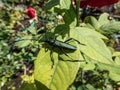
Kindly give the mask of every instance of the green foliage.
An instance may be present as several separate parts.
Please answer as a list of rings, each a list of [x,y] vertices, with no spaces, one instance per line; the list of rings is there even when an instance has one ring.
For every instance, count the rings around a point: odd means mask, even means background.
[[[67,61],[63,61],[62,58],[64,59],[66,56],[63,57],[63,55],[58,56],[58,54],[54,52],[52,56],[50,54],[51,53],[49,49],[47,52],[43,49],[44,50],[41,50],[36,61],[35,62],[35,71],[34,76],[35,74],[35,80],[40,82],[46,86],[47,88],[52,89],[56,89],[60,90],[62,89],[66,90],[69,84],[70,85],[72,83],[79,68],[80,63],[76,62],[72,63],[72,60],[71,62]],[[40,83],[38,87],[44,89],[44,87],[40,86]],[[55,60],[51,62],[51,57],[53,57],[53,60]],[[40,69],[44,68],[44,70],[43,71]],[[58,84],[56,86],[56,83],[60,83]],[[42,59],[41,57],[42,55]],[[48,73],[45,73],[46,72]]]
[[[77,25],[77,20],[75,11],[73,7],[72,2],[71,0],[60,0],[60,9],[63,11],[62,15],[67,26],[68,25],[73,26],[73,27]]]
[[[114,34],[119,33],[120,30],[119,25],[120,22],[115,20],[115,19],[110,20],[108,19],[109,15],[110,14],[104,13],[102,14],[101,14],[98,20],[94,17],[93,16],[89,16],[85,18],[85,22],[89,24],[98,31],[105,35],[110,35]]]
[[[25,36],[21,38],[22,41],[17,42],[16,41],[15,46],[19,46],[17,47],[22,48],[28,46],[31,42],[31,40],[32,36]]]
[[[89,16],[85,18],[85,23],[79,23],[78,8],[74,8],[71,0],[59,0],[57,1],[51,0],[42,7],[47,11],[43,11],[39,7],[35,6],[36,10],[38,10],[37,15],[38,13],[38,21],[42,22],[42,25],[38,27],[34,25],[35,21],[26,28],[23,24],[21,30],[15,32],[14,28],[15,23],[21,25],[19,21],[23,18],[21,16],[19,11],[14,11],[14,10],[6,8],[6,11],[1,14],[2,19],[0,21],[0,66],[1,64],[0,71],[0,77],[1,75],[0,83],[2,87],[5,83],[11,79],[10,77],[20,70],[25,68],[24,62],[29,62],[30,64],[34,60],[34,72],[32,76],[28,76],[26,75],[22,77],[23,83],[20,88],[20,90],[40,90],[38,89],[45,90],[85,90],[113,90],[113,86],[118,84],[120,80],[119,78],[120,74],[119,70],[120,66],[120,53],[110,49],[110,47],[106,45],[105,41],[109,41],[109,36],[108,38],[105,36],[114,34],[119,32],[119,21],[114,20],[108,20],[108,15],[109,14],[105,13],[100,16],[98,20],[94,16]],[[63,44],[67,46],[68,45],[74,46],[78,49],[72,50],[61,47]],[[57,14],[59,14],[63,17],[63,21],[59,22],[56,19]],[[32,0],[32,5],[38,2],[33,0]],[[57,40],[63,43],[59,42],[59,44],[55,45]],[[6,20],[5,14],[9,20]],[[46,41],[52,40],[54,40],[50,42]],[[19,16],[16,19],[15,16]],[[11,10],[14,12],[10,13]],[[13,1],[13,5],[14,3],[16,1]],[[40,32],[45,31],[42,33]],[[36,57],[37,54],[37,59]]]
[[[64,15],[66,14],[67,18],[68,17],[73,14],[74,16],[74,14],[70,8],[69,9],[70,2],[64,3],[67,1],[64,1],[60,0],[60,9],[67,9],[71,11],[71,13],[67,14],[67,12],[63,10],[62,13],[64,12],[64,14],[62,14],[65,21],[65,25],[69,25],[68,29],[64,35],[60,34],[66,29],[65,27],[57,28],[53,29],[53,31],[49,33],[52,37],[56,36],[56,31],[57,33],[58,39],[65,41],[70,38],[74,39],[71,41],[73,45],[77,46],[77,50],[74,52],[68,51],[64,49],[56,47],[54,47],[50,44],[44,44],[38,55],[37,59],[35,62],[35,68],[34,75],[36,83],[38,89],[41,88],[46,90],[50,89],[55,90],[62,90],[60,89],[66,90],[73,81],[74,79],[75,81],[75,76],[76,76],[79,69],[80,68],[84,69],[83,73],[86,71],[84,70],[89,70],[93,71],[94,69],[99,67],[100,68],[96,70],[108,70],[110,77],[107,78],[109,79],[118,80],[119,82],[118,78],[111,78],[115,76],[115,75],[119,75],[119,73],[117,69],[119,69],[119,65],[117,68],[115,61],[113,61],[111,52],[104,42],[103,39],[108,41],[107,37],[104,36],[95,30],[95,29],[99,31],[99,30],[103,30],[104,32],[104,29],[100,29],[100,27],[106,24],[105,20],[103,23],[102,22],[103,18],[107,21],[115,23],[114,22],[104,18],[107,17],[107,14],[100,16],[99,20],[98,21],[93,17],[87,17],[85,20],[87,24],[82,26],[83,27],[76,27],[75,28],[76,24],[67,24],[72,22],[71,21],[70,22],[68,18],[66,22],[66,18]],[[83,88],[87,90],[95,89],[113,89],[111,85],[104,87],[104,84],[108,82],[107,81],[106,77],[104,77],[100,74],[99,76],[99,71],[96,71],[95,77],[92,77],[90,82],[87,81],[89,80],[81,81],[81,83],[85,83],[84,82],[89,83],[84,85],[82,84],[80,84],[77,89],[79,90],[83,89]],[[112,34],[117,32],[119,31],[114,31],[112,28],[113,32],[111,33],[107,32],[108,34]],[[83,78],[80,74],[77,76],[80,76],[80,79],[84,79]],[[62,28],[63,30],[62,31],[56,30]],[[71,23],[75,23],[78,21],[71,20],[74,21]],[[95,84],[94,81],[97,80],[99,81]],[[101,80],[106,80],[105,82],[101,82]],[[111,32],[111,29],[108,28],[108,32],[110,30]],[[84,63],[81,62],[80,64],[81,59],[83,62]],[[108,79],[109,83],[111,82]],[[102,25],[100,23],[104,24]],[[91,68],[87,68],[87,67],[89,67]],[[75,61],[78,60],[77,62]],[[115,65],[116,67],[113,66]],[[87,62],[87,66],[86,65]]]
[[[12,45],[11,47],[9,42],[10,40],[11,37],[12,39],[11,35],[14,31],[13,32],[12,26],[8,23],[10,23],[9,21],[12,20],[12,17],[5,17],[7,16],[4,14],[8,14],[8,16],[10,16],[9,12],[10,11],[6,9],[8,8],[4,8],[4,10],[1,9],[0,12],[1,10],[1,14],[0,18],[1,16],[0,23],[0,67],[1,65],[0,70],[0,87],[4,85],[5,83],[9,81],[11,76],[21,68],[24,66],[22,65],[20,60],[18,59],[22,58],[18,55],[20,54],[15,53],[11,53],[10,48],[11,50]],[[9,18],[8,19],[8,21],[9,22],[7,22],[5,18]]]
[[[109,34],[118,33],[120,30],[120,22],[110,22],[106,24],[105,24],[100,27],[101,30],[103,30],[102,33],[105,34]]]
[[[18,3],[18,1],[17,0],[13,1],[6,1],[8,0],[4,1],[4,5],[2,8],[0,7],[0,46],[0,66],[1,64],[0,71],[0,88],[4,86],[4,85],[7,86],[7,89],[11,89],[10,87],[15,85],[14,79],[18,78],[22,74],[26,74],[25,72],[29,73],[29,66],[27,66],[27,64],[31,65],[32,64],[33,66],[33,61],[35,60],[39,50],[41,47],[41,42],[38,41],[41,39],[41,32],[44,31],[44,33],[46,29],[51,28],[56,25],[57,22],[56,17],[54,11],[53,13],[49,12],[42,11],[38,6],[35,6],[36,9],[38,14],[40,14],[40,17],[38,17],[39,25],[38,27],[35,21],[34,21],[27,28],[27,26],[23,24],[27,21],[23,19],[25,18],[24,17],[23,13],[24,13],[23,9],[14,9],[16,3]],[[28,84],[29,80],[22,85],[22,89],[26,89],[26,85],[27,86],[31,85],[31,87],[34,86],[33,83]],[[32,0],[35,2],[31,4],[35,4],[39,1],[36,1]],[[21,21],[23,21],[24,20],[25,21],[22,23]],[[9,87],[9,82],[11,83]],[[29,24],[29,23],[30,22],[26,23]],[[20,83],[22,82],[20,81],[19,81]],[[32,87],[31,89],[33,90]],[[21,2],[23,3],[25,2]],[[19,72],[19,76],[18,74]],[[24,1],[26,2],[25,0]]]
[[[34,78],[35,77],[31,76],[24,75],[23,77],[22,75],[22,80],[23,78],[24,82],[20,88],[20,90],[37,90],[35,85],[34,82]]]
[[[43,7],[44,10],[48,10],[57,5],[60,3],[60,0],[50,0],[50,1],[46,3]]]

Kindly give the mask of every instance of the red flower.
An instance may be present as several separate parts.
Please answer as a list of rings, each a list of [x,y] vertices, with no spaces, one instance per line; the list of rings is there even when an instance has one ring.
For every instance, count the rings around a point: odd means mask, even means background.
[[[27,14],[30,18],[34,18],[36,14],[36,10],[31,7],[27,8]]]
[[[88,5],[92,7],[99,7],[97,8],[104,6],[113,4],[118,2],[120,0],[83,0],[80,2],[80,6],[81,8],[87,6]],[[76,0],[73,1],[76,2]]]

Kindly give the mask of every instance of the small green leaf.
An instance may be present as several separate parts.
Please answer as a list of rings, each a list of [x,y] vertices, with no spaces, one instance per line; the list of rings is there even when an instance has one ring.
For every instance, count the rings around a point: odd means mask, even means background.
[[[59,0],[50,0],[50,1],[46,3],[43,7],[44,10],[48,10],[55,6],[59,4]]]
[[[19,90],[37,90],[34,83],[28,83],[24,82],[21,86]]]
[[[71,26],[74,27],[77,25],[77,20],[76,16],[77,18],[75,11],[73,7],[72,2],[71,0],[60,0],[60,9],[63,10],[62,16],[63,16],[65,23],[66,24]]]
[[[92,85],[88,84],[85,86],[89,89],[87,90],[96,90]]]
[[[28,27],[27,29],[31,34],[36,35],[37,33],[36,28],[33,26]]]
[[[105,13],[101,14],[98,20],[98,21],[100,24],[100,26],[106,24],[110,22],[109,18],[108,20],[109,14],[108,13]]]
[[[85,85],[81,85],[76,89],[79,90],[89,90]]]
[[[21,41],[16,42],[15,45],[16,46],[20,48],[22,48],[28,46],[31,42],[32,36],[23,36],[25,37],[21,37]]]
[[[116,65],[120,65],[120,55],[119,57],[117,56],[116,55],[114,62],[115,60]]]
[[[85,23],[88,23],[92,26],[97,30],[99,30],[100,25],[96,18],[92,16],[87,16],[85,19]]]
[[[37,89],[34,82],[34,76],[33,75],[31,76],[23,75],[22,78],[24,82],[21,86],[19,90],[37,90]]]

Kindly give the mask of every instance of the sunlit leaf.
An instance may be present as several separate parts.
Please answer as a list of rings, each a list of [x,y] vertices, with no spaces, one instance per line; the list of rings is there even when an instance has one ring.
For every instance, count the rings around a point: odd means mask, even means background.
[[[119,79],[120,75],[120,71],[119,68],[120,70],[120,65],[118,65],[115,63],[111,64],[99,63],[98,64],[98,65],[101,69],[106,70],[110,71],[109,72],[110,77],[111,79],[116,81],[120,81],[120,77]]]
[[[92,63],[88,63],[90,64],[84,64],[83,70],[94,70],[95,69],[95,65]]]
[[[71,62],[75,60],[72,60],[65,55],[58,55],[58,53],[60,54],[58,50],[57,52],[59,53],[54,52],[49,51],[51,50],[46,50],[43,48],[41,49],[36,61],[35,62],[35,71],[34,73],[37,86],[42,89],[46,88],[54,90],[66,90],[68,87],[74,80],[80,65],[80,62]],[[78,59],[76,60],[81,60],[80,54],[78,54],[78,51],[75,52],[77,53],[73,53],[69,54],[68,52],[65,52],[62,54],[66,53],[71,56],[73,54],[77,54],[79,55],[77,55],[71,58],[77,59],[76,58]],[[54,61],[54,66],[53,64],[52,57]]]
[[[101,26],[100,29],[101,29],[103,34],[111,34],[118,33],[120,30],[120,22],[112,22],[112,21],[108,23]]]
[[[77,20],[75,11],[73,7],[72,2],[71,0],[60,0],[60,9],[63,10],[64,13],[62,13],[63,19],[64,17],[65,24],[69,25],[73,27],[75,27],[77,24]]]
[[[101,14],[98,20],[98,21],[100,24],[100,26],[106,24],[110,22],[109,18],[108,20],[109,14],[108,13],[105,13]]]
[[[97,61],[109,64],[112,63],[112,56],[110,51],[105,44],[101,38],[105,37],[101,35],[95,31],[87,28],[82,28],[78,27],[80,28],[75,28],[72,30],[71,31],[70,36],[75,39],[79,41],[81,43],[85,45],[79,45],[81,52],[82,52],[86,55],[94,60],[98,60]]]
[[[100,25],[96,18],[92,16],[87,16],[85,19],[85,23],[88,23],[92,26],[97,30],[99,29]]]

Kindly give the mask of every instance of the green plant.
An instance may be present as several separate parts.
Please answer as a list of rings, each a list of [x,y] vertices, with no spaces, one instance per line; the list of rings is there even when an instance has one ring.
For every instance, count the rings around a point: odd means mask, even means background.
[[[33,6],[36,8],[38,16],[38,21],[42,22],[41,26],[37,26],[33,24],[28,27],[24,27],[22,24],[22,31],[16,31],[13,29],[16,22],[21,25],[18,21],[22,19],[19,11],[14,11],[11,6],[14,5],[16,1],[14,1],[10,4],[10,8],[8,8],[9,4],[7,2],[7,8],[2,8],[4,12],[0,12],[1,13],[0,17],[2,18],[0,21],[0,64],[1,66],[0,71],[0,75],[1,79],[0,82],[1,86],[12,79],[11,77],[15,75],[19,70],[23,70],[25,75],[21,77],[24,81],[20,89],[21,90],[50,90],[48,89],[55,90],[79,90],[83,89],[87,90],[106,89],[111,90],[115,87],[112,86],[119,85],[120,78],[119,80],[120,71],[119,73],[120,63],[120,52],[114,51],[113,47],[107,46],[106,43],[110,41],[108,36],[119,32],[119,21],[114,20],[108,20],[108,14],[105,13],[100,16],[98,20],[91,16],[85,18],[85,23],[80,22],[78,10],[79,10],[79,4],[74,8],[71,0],[53,0],[46,2],[43,7],[44,11],[37,6]],[[34,63],[35,67],[34,68],[34,72],[32,76],[27,76],[25,71],[27,67],[23,62]],[[64,21],[60,22],[56,19],[57,15],[61,15]],[[67,47],[65,46],[74,47],[74,51]],[[38,3],[33,0],[34,3]],[[38,55],[36,60],[37,53]],[[47,40],[46,42],[43,40]],[[80,2],[80,0],[77,1]]]
[[[106,31],[105,29],[107,28],[100,26],[96,19],[86,19],[86,23],[84,24],[82,23],[78,24],[78,14],[77,16],[74,7],[73,9],[72,1],[70,0],[61,0],[54,2],[54,0],[50,0],[44,7],[44,9],[50,9],[53,7],[55,11],[63,16],[64,22],[65,23],[60,24],[52,29],[47,31],[45,35],[41,35],[43,36],[43,38],[47,36],[47,37],[52,38],[56,37],[56,39],[64,42],[68,39],[73,38],[67,43],[77,47],[77,50],[73,51],[65,49],[61,47],[54,47],[51,45],[44,43],[35,61],[34,77],[33,78],[35,82],[30,85],[29,81],[25,82],[26,86],[27,87],[22,87],[21,90],[24,90],[32,85],[36,85],[35,86],[34,90],[38,89],[45,90],[50,90],[48,89],[55,90],[64,90],[71,89],[70,86],[74,81],[77,75],[80,77],[81,83],[79,83],[79,87],[78,90],[85,89],[91,90],[98,89],[113,89],[112,82],[107,79],[110,79],[116,81],[114,82],[120,81],[119,76],[120,72],[119,71],[119,61],[120,63],[119,52],[117,55],[115,51],[111,51],[104,41],[110,40],[108,38],[100,33],[99,34],[99,30],[103,32],[107,32],[108,35],[109,34],[115,33],[119,31],[119,28],[114,27],[114,24],[111,30],[108,26]],[[88,74],[91,74],[90,69],[93,73],[90,81],[89,83],[87,79],[83,81],[83,76],[87,69]],[[103,26],[110,23],[106,23],[108,22],[112,22],[107,19],[104,15],[99,18],[100,22]],[[109,78],[104,77],[104,74],[99,75],[101,70],[102,71],[103,71],[106,70],[110,73],[108,74]],[[107,86],[105,84],[107,81],[111,84]],[[98,84],[97,82],[95,86],[94,84],[95,80],[98,80]],[[115,59],[112,58],[115,53]],[[81,74],[78,73],[79,69],[80,69]],[[81,43],[85,45],[83,45],[79,44]],[[83,62],[79,62],[77,61],[82,61]],[[111,32],[113,33],[109,33],[109,31]],[[70,58],[68,57],[72,57],[72,59]],[[52,2],[52,7],[51,5]],[[112,29],[114,28],[115,30]],[[104,80],[106,81],[101,81]]]
[[[41,43],[40,45],[39,41],[41,38],[42,31],[43,32],[45,32],[47,28],[52,28],[57,22],[58,21],[54,19],[56,18],[53,12],[51,15],[51,12],[42,12],[41,9],[40,10],[38,6],[35,6],[36,10],[42,15],[39,16],[45,16],[43,17],[38,17],[38,19],[39,19],[37,24],[34,24],[37,22],[33,21],[29,27],[29,21],[27,21],[28,26],[26,26],[26,20],[24,20],[23,9],[14,9],[15,5],[16,5],[17,1],[5,1],[4,4],[5,5],[1,8],[0,9],[1,13],[0,11],[0,66],[1,64],[0,71],[0,88],[8,87],[7,88],[7,89],[11,89],[15,84],[16,89],[20,85],[16,85],[15,79],[19,79],[21,76],[22,75],[31,74],[30,71],[32,71],[33,67],[31,68],[31,64],[33,66],[33,61],[35,60],[39,50],[41,47]],[[22,81],[20,80],[19,82],[21,83]],[[10,2],[12,3],[9,3]],[[49,16],[51,17],[48,17]]]

